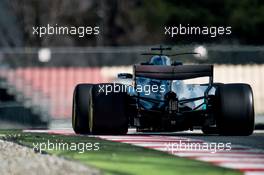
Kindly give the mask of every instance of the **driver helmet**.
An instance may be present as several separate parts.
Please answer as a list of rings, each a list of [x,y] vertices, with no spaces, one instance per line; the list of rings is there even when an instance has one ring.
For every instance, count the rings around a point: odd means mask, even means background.
[[[157,56],[153,56],[150,61],[150,64],[157,65],[171,65],[171,61],[169,57],[165,56],[159,56],[155,55]]]

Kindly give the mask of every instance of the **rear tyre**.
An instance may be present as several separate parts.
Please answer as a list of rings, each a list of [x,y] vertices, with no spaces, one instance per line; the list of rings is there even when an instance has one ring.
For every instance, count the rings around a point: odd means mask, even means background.
[[[217,124],[220,135],[251,135],[254,130],[254,112],[253,95],[251,87],[247,84],[225,84],[218,87],[216,93],[218,104],[217,120]]]
[[[72,126],[75,133],[80,134],[88,134],[90,133],[89,126],[89,119],[91,115],[91,107],[90,109],[91,104],[90,104],[92,96],[92,91],[93,85],[91,84],[78,84],[75,88],[73,97],[73,101],[72,120]]]
[[[104,83],[106,84],[100,84],[94,85],[92,93],[93,93],[92,104],[92,114],[90,120],[90,131],[94,134],[126,134],[128,130],[128,118],[126,113],[127,105],[127,94],[124,92],[120,92],[122,91],[117,89],[125,86],[121,84]],[[111,92],[106,93],[106,89]]]

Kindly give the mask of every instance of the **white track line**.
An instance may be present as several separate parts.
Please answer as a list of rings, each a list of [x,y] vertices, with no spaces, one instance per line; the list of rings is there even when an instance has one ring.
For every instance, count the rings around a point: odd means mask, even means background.
[[[263,171],[245,171],[244,174],[247,175],[263,175],[264,174]]]
[[[262,158],[250,158],[250,159],[242,157],[243,158],[229,157],[223,157],[220,155],[219,157],[215,156],[217,157],[212,157],[208,156],[208,157],[205,156],[197,158],[195,159],[198,160],[212,162],[216,163],[231,162],[257,162],[264,163],[264,159]]]
[[[235,163],[220,163],[217,165],[224,167],[238,169],[263,169],[264,172],[264,168],[263,163],[245,163],[237,162]]]

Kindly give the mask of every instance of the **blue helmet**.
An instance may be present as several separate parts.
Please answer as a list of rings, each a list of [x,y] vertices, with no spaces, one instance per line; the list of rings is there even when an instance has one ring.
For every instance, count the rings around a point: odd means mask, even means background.
[[[165,56],[161,56],[155,55],[157,56],[153,56],[150,61],[151,64],[156,65],[171,65],[171,61],[169,57]]]

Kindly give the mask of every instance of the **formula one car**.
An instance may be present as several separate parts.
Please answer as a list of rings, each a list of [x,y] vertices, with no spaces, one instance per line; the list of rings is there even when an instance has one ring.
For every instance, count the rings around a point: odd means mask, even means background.
[[[201,128],[204,134],[235,135],[252,135],[254,128],[254,113],[253,94],[250,85],[246,84],[226,84],[213,82],[213,65],[183,65],[181,62],[173,61],[170,57],[180,54],[163,54],[164,50],[171,50],[171,48],[160,47],[151,49],[157,53],[148,53],[143,55],[151,55],[150,61],[144,63],[133,65],[133,74],[123,73],[118,74],[118,82],[97,84],[78,84],[75,88],[73,98],[73,110],[72,123],[74,131],[79,134],[126,134],[129,127],[134,127],[140,132],[145,132],[149,131],[154,132],[169,132],[189,130],[196,128]],[[186,84],[183,80],[197,78],[200,77],[209,77],[209,82],[205,84]]]

